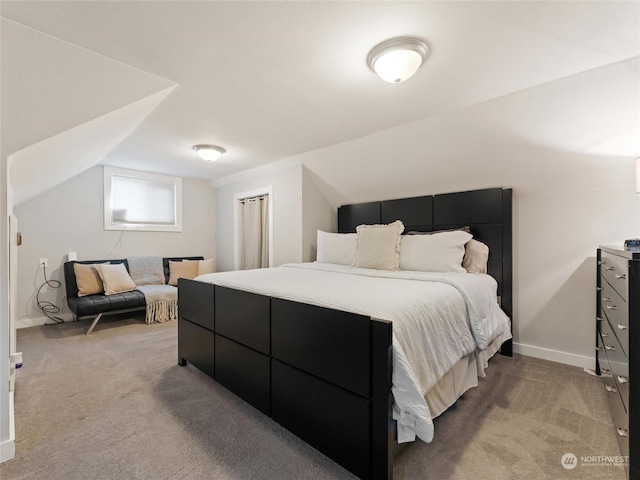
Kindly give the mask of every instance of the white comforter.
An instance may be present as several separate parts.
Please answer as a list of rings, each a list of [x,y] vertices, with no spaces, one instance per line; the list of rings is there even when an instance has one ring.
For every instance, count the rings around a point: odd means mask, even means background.
[[[462,358],[477,350],[484,350],[497,336],[509,339],[509,319],[498,306],[496,298],[497,283],[490,275],[461,273],[434,273],[407,271],[381,271],[314,262],[316,263],[288,264],[277,268],[215,273],[199,276],[197,280],[290,300],[361,314],[393,322],[393,362],[392,391],[394,398],[394,417],[398,422],[398,442],[411,441],[417,436],[428,443],[434,438],[432,418],[424,397],[440,378]]]

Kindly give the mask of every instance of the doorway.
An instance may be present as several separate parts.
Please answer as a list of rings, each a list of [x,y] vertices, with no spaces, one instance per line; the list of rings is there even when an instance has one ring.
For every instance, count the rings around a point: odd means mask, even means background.
[[[234,270],[242,270],[272,267],[273,261],[273,188],[269,186],[258,189],[234,195]]]

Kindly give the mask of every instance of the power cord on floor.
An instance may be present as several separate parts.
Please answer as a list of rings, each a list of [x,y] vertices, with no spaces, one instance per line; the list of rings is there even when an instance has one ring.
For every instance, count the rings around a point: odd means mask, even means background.
[[[45,316],[55,323],[45,323],[45,325],[52,325],[59,324],[65,321],[61,318],[54,315],[60,313],[61,309],[53,303],[45,300],[40,301],[39,296],[41,291],[46,285],[50,288],[56,289],[61,287],[61,282],[57,280],[51,280],[47,279],[46,270],[46,266],[42,264],[45,282],[38,288],[36,295],[36,306]]]

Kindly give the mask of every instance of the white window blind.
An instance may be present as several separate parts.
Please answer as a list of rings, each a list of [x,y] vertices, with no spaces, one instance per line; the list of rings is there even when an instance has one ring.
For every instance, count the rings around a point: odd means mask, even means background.
[[[116,229],[164,231],[181,231],[181,178],[105,167],[105,229]]]

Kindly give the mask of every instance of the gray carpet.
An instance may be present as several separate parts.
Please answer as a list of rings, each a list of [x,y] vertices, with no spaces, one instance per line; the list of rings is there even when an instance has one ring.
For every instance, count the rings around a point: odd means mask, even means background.
[[[191,366],[177,367],[176,323],[146,325],[141,317],[104,318],[90,337],[84,336],[88,321],[18,330],[18,347],[24,354],[24,367],[20,370],[16,388],[16,458],[0,465],[1,479],[87,480],[92,479],[239,479],[271,480],[276,479],[351,479],[356,478],[233,395]],[[575,368],[521,356],[509,358],[498,355],[492,361],[486,378],[458,402],[457,407],[436,420],[434,443],[411,443],[395,458],[394,479],[624,479],[623,467],[580,462],[583,455],[619,455],[601,381]],[[578,456],[577,468],[564,470],[559,460],[567,452]]]

